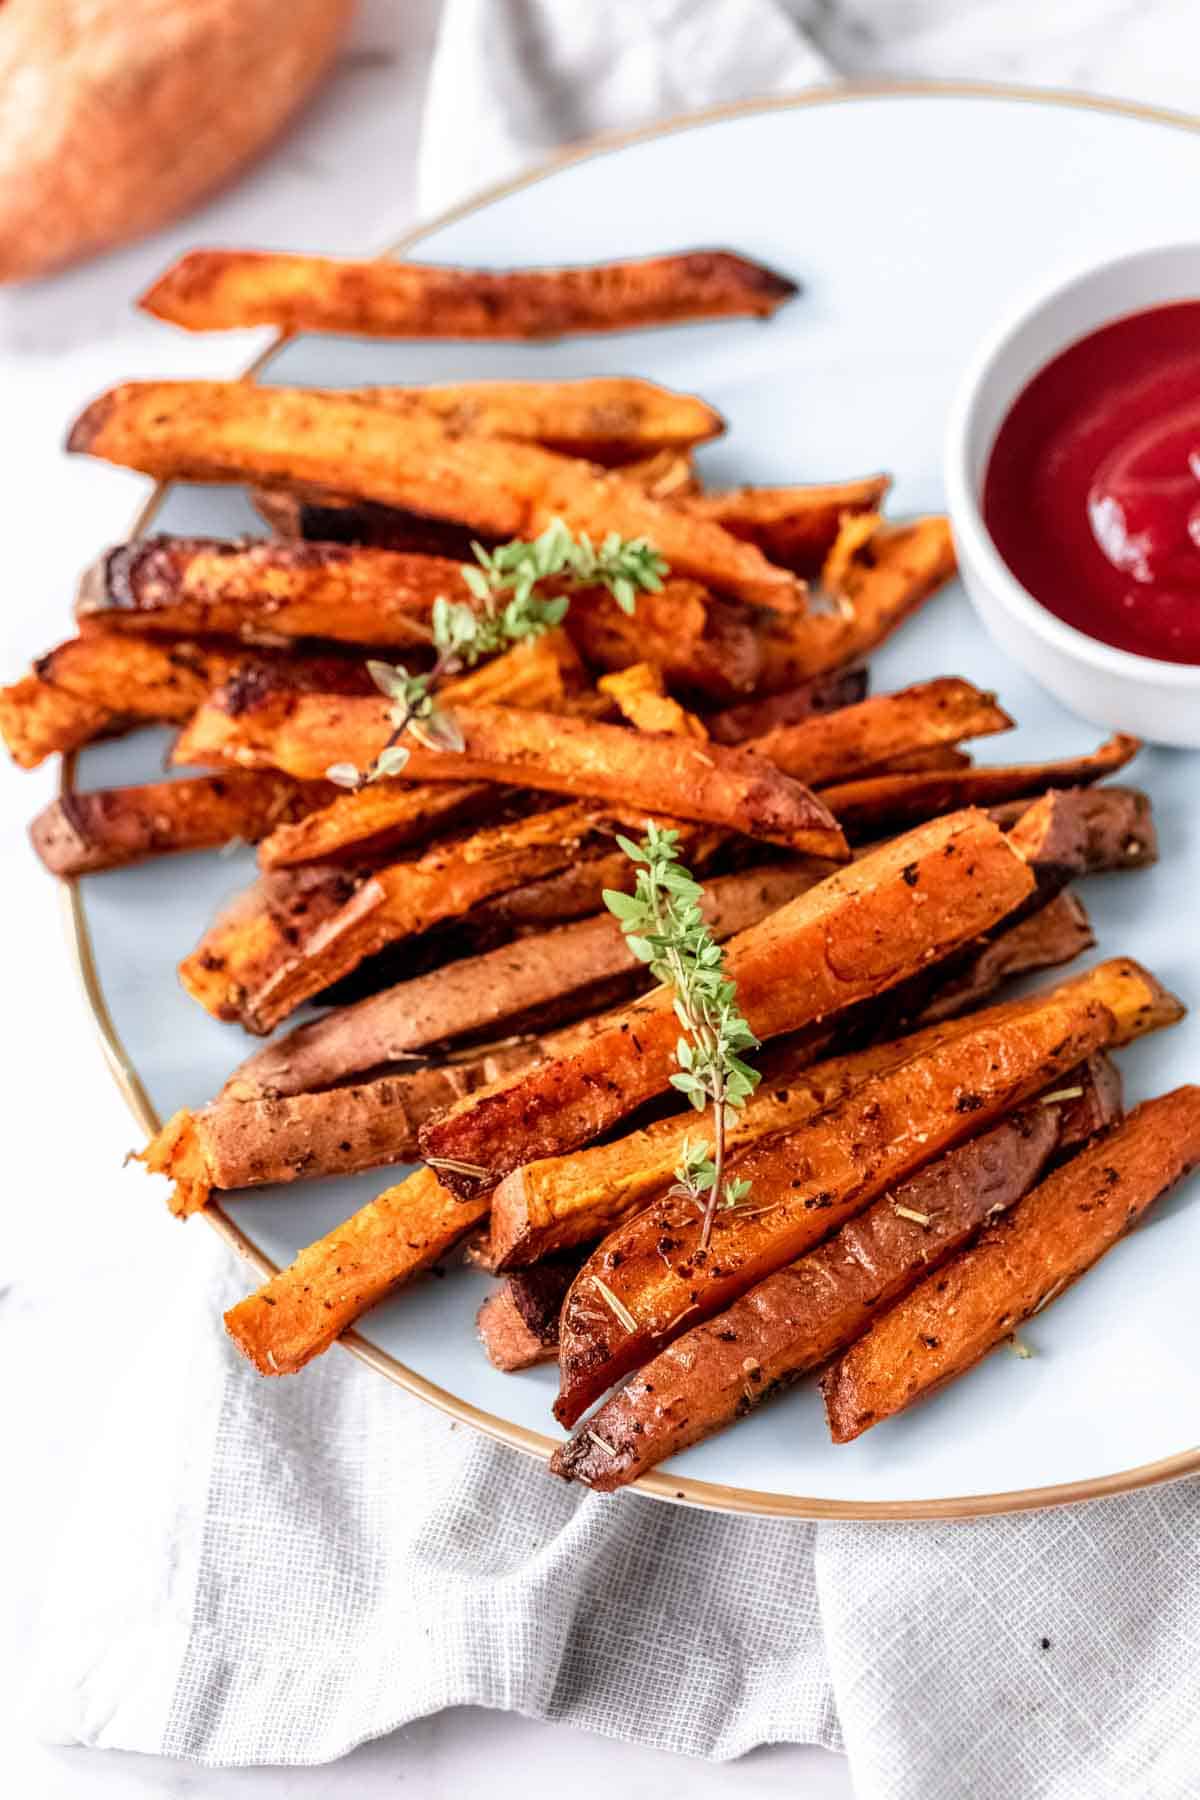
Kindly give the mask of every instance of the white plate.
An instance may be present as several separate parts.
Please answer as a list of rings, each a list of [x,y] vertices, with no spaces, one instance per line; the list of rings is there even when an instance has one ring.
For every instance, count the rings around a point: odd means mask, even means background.
[[[729,436],[701,454],[711,482],[818,480],[892,469],[896,512],[940,507],[940,443],[947,400],[973,346],[1013,297],[1062,266],[1169,237],[1192,215],[1200,180],[1200,135],[1168,119],[1029,95],[906,91],[811,96],[708,116],[575,159],[468,207],[420,236],[421,257],[484,264],[587,261],[699,245],[731,245],[803,280],[805,293],[769,324],[742,322],[536,346],[393,345],[310,338],[287,344],[267,378],[327,384],[629,371],[706,395],[730,420]],[[806,1516],[971,1514],[1107,1492],[1200,1467],[1195,1292],[1200,1256],[1200,1193],[1194,1183],[1171,1197],[1133,1237],[1028,1329],[1032,1361],[1000,1353],[941,1396],[845,1447],[830,1446],[811,1383],[666,1466],[647,1490],[705,1505]],[[209,1098],[247,1047],[239,1034],[206,1018],[175,984],[174,966],[222,902],[252,874],[248,855],[191,857],[89,880],[80,891],[113,1026],[158,1113]],[[363,1341],[375,1366],[476,1425],[536,1454],[549,1449],[552,1371],[505,1376],[489,1368],[475,1341],[472,1318],[485,1289],[478,1274],[456,1268],[399,1295],[365,1319]],[[1158,750],[1141,757],[1132,777],[1154,793],[1165,857],[1154,871],[1092,880],[1084,893],[1105,953],[1137,955],[1188,999],[1199,1003],[1193,910],[1200,890],[1196,811],[1200,756]],[[994,760],[1056,755],[1089,747],[1097,735],[1050,700],[986,640],[957,589],[936,602],[874,661],[875,691],[947,671],[997,687],[1021,730],[983,749]],[[240,1197],[227,1210],[259,1257],[283,1263],[380,1189],[387,1178],[373,1174]],[[1200,1024],[1194,1020],[1123,1055],[1132,1100],[1200,1076]],[[234,533],[257,525],[238,491],[174,489],[155,520],[158,529]],[[84,786],[152,776],[162,747],[146,734],[89,751],[81,761]]]

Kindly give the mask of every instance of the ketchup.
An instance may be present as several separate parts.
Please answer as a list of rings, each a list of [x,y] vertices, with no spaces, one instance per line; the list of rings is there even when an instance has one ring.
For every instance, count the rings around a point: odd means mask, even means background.
[[[1109,324],[1067,349],[1038,373],[1019,396],[997,434],[985,476],[982,511],[993,541],[1015,577],[1050,611],[1088,635],[1125,650],[1180,663],[1200,664],[1200,300],[1151,309]]]

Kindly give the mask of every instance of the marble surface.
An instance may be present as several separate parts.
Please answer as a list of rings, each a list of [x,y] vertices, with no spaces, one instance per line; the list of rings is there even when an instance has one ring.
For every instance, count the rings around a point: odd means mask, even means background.
[[[583,1798],[616,1789],[635,1798],[679,1777],[676,1759],[557,1727],[479,1711],[447,1712],[319,1770],[206,1770],[159,1759],[49,1747],[20,1701],[37,1608],[67,1506],[88,1478],[80,1455],[122,1370],[147,1350],[135,1296],[168,1286],[183,1257],[197,1250],[165,1215],[146,1208],[135,1177],[120,1171],[132,1126],[91,1037],[63,948],[58,894],[21,842],[24,823],[52,792],[52,771],[0,779],[0,853],[3,857],[5,1030],[0,1035],[0,1090],[5,1094],[6,1220],[0,1239],[0,1407],[6,1434],[0,1517],[0,1790],[38,1800],[152,1794],[267,1797],[483,1794],[497,1800],[566,1783]],[[387,241],[412,218],[421,103],[438,16],[438,0],[365,0],[333,80],[304,117],[245,179],[169,232],[52,282],[0,296],[0,492],[5,497],[4,602],[0,609],[0,666],[7,675],[64,632],[75,572],[134,510],[143,485],[130,475],[65,460],[59,447],[64,425],[83,398],[119,375],[229,373],[258,341],[252,334],[188,340],[131,313],[127,300],[186,243],[218,241],[358,249]],[[1194,105],[1197,26],[1191,0],[1063,0],[1053,8],[912,0],[794,0],[785,7],[835,66],[851,74],[913,73],[1036,81],[1092,87],[1180,106]],[[831,1800],[851,1792],[841,1759],[816,1750],[780,1746],[745,1758],[735,1774],[746,1794],[796,1793]],[[697,1797],[725,1789],[731,1771],[692,1764],[685,1779]]]

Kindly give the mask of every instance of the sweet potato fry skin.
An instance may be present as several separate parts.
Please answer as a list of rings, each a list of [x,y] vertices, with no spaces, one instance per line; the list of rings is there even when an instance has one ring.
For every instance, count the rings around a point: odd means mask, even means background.
[[[277,537],[369,547],[444,557],[460,562],[472,560],[472,542],[481,535],[458,523],[355,499],[320,488],[294,484],[290,487],[252,486],[248,496],[255,509]]]
[[[705,717],[705,723],[713,742],[739,744],[761,737],[778,728],[800,724],[815,716],[858,703],[866,698],[869,678],[866,666],[858,666],[815,677],[793,688],[731,707]]]
[[[527,1030],[553,1007],[557,1018],[574,997],[576,1010],[617,998],[616,982],[627,992],[630,981],[645,980],[644,965],[637,962],[615,920],[605,912],[454,962],[301,1026],[256,1053],[233,1074],[225,1091],[232,1098],[295,1094],[320,1088],[409,1054],[471,1036]],[[707,883],[704,904],[714,935],[723,939],[748,927],[821,877],[825,867],[800,861],[728,875]]]
[[[504,1372],[515,1372],[555,1358],[557,1350],[558,1316],[564,1298],[581,1259],[576,1255],[549,1259],[533,1267],[509,1276],[483,1303],[477,1315],[478,1335],[490,1362]]]
[[[666,1196],[611,1234],[580,1272],[564,1307],[561,1329],[561,1390],[555,1416],[570,1426],[599,1395],[689,1327],[722,1310],[746,1290],[797,1257],[925,1163],[1020,1105],[1086,1058],[1181,1016],[1178,1002],[1133,963],[1117,959],[1027,1001],[972,1015],[971,1029],[867,1081],[793,1133],[752,1146],[729,1164],[733,1178],[750,1180],[753,1203],[742,1212],[719,1213],[707,1252],[699,1251],[699,1215],[681,1198]],[[601,1279],[625,1311],[619,1319],[594,1283]]]
[[[682,504],[695,516],[711,519],[733,534],[757,545],[770,560],[807,577],[816,577],[833,546],[844,514],[878,513],[891,483],[885,474],[836,483],[785,487],[745,487],[688,497]]]
[[[959,678],[942,677],[892,693],[879,695],[796,724],[780,726],[749,742],[747,747],[791,775],[824,786],[835,782],[851,771],[869,769],[917,751],[1010,729],[1013,722],[992,697]]]
[[[476,532],[501,538],[534,537],[557,518],[601,541],[607,531],[651,539],[674,572],[755,603],[793,609],[804,601],[803,582],[721,527],[649,496],[637,483],[595,465],[557,455],[537,445],[453,435],[432,419],[403,417],[330,391],[267,387],[241,382],[145,382],[114,387],[85,409],[70,433],[67,447],[165,479],[352,488],[356,497],[463,523]]]
[[[730,942],[725,964],[751,1028],[762,1039],[836,1014],[864,995],[885,990],[931,959],[973,939],[1013,908],[1032,888],[1032,878],[996,827],[975,813],[950,816],[866,855]],[[428,1126],[421,1138],[426,1155],[484,1167],[490,1187],[523,1163],[569,1151],[588,1141],[668,1085],[678,1031],[670,992],[660,989],[624,1012],[581,1054],[535,1078],[498,1087]],[[915,886],[924,898],[914,903]]]
[[[148,1170],[172,1180],[171,1210],[183,1217],[206,1206],[213,1190],[233,1190],[348,1173],[414,1159],[419,1123],[437,1110],[509,1070],[523,1066],[537,1053],[533,1047],[512,1045],[468,1060],[453,1061],[312,1094],[244,1101],[220,1099],[202,1108],[177,1112],[139,1155]]]
[[[832,818],[808,790],[765,760],[738,748],[703,745],[668,735],[643,733],[600,722],[530,710],[455,705],[452,710],[463,741],[462,750],[442,751],[412,741],[404,780],[463,782],[489,780],[711,825],[805,853],[838,859],[845,854],[844,841]],[[232,711],[220,698],[202,708],[180,740],[174,755],[180,762],[278,768],[301,779],[319,779],[331,764],[349,761],[362,769],[385,746],[391,731],[388,702],[281,694],[271,695],[269,704]]]
[[[959,771],[887,774],[844,782],[827,789],[823,796],[849,833],[864,837],[968,804],[984,807],[1058,788],[1072,788],[1103,779],[1124,767],[1142,748],[1138,740],[1122,734],[1112,738],[1089,755],[1039,764],[981,766]]]
[[[421,1167],[301,1253],[294,1262],[225,1314],[225,1326],[239,1348],[264,1376],[294,1373],[325,1349],[361,1315],[406,1280],[429,1268],[486,1214],[487,1200],[461,1201],[442,1188],[431,1170]]]
[[[230,773],[111,789],[64,792],[40,813],[31,824],[30,835],[36,853],[51,872],[66,877],[119,868],[165,854],[220,847],[236,839],[250,844],[282,823],[326,802],[333,792],[328,783],[301,784],[271,772]]]
[[[1041,880],[1060,879],[1065,882],[1081,874],[1147,866],[1157,861],[1158,845],[1151,804],[1146,795],[1135,789],[1107,786],[1051,791],[1031,803],[1016,802],[995,809],[998,820],[1011,815],[1010,839]]]
[[[1076,1099],[1042,1099],[946,1153],[884,1195],[827,1241],[753,1287],[724,1312],[686,1332],[632,1377],[551,1460],[551,1472],[606,1492],[626,1485],[662,1461],[733,1422],[859,1337],[879,1315],[968,1242],[988,1219],[1016,1204],[1042,1176],[1053,1159],[1063,1156],[1120,1115],[1120,1082],[1114,1066],[1103,1058],[1094,1075],[1083,1072],[1084,1092]]]
[[[1048,1178],[1012,1211],[992,1223],[979,1241],[890,1310],[828,1372],[821,1383],[833,1442],[847,1442],[963,1373],[1098,1260],[1154,1202],[1200,1162],[1200,1087],[1182,1087],[1136,1108],[1125,1121]]]
[[[494,270],[401,262],[386,258],[352,261],[283,252],[201,249],[188,252],[154,283],[139,302],[144,311],[191,330],[213,330],[267,324],[290,329],[376,337],[492,340],[544,338],[738,316],[767,317],[798,291],[795,282],[730,251],[705,249],[613,263],[562,267]]]

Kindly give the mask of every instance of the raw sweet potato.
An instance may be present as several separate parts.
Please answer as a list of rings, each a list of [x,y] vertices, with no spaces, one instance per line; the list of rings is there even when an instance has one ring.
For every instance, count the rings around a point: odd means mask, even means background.
[[[729,943],[725,964],[750,1027],[762,1039],[833,1016],[860,998],[887,989],[929,961],[970,940],[1013,909],[1033,887],[1032,876],[998,829],[979,814],[951,815],[880,848],[825,880]],[[669,1085],[678,1031],[671,992],[661,988],[625,1011],[578,1056],[490,1091],[426,1127],[421,1140],[427,1156],[478,1169],[476,1178],[446,1170],[445,1180],[465,1193],[492,1186],[523,1163],[569,1151],[590,1140]]]
[[[608,531],[652,541],[673,572],[755,603],[791,608],[803,604],[804,584],[793,572],[772,566],[758,549],[707,520],[692,517],[614,472],[525,443],[453,436],[434,420],[403,417],[330,391],[261,386],[245,382],[144,382],[112,388],[89,406],[73,426],[67,447],[164,479],[313,485],[349,489],[358,497],[453,520],[502,538],[534,537],[557,519],[600,542]]]
[[[606,1389],[690,1327],[722,1310],[749,1288],[801,1254],[937,1155],[991,1124],[1090,1056],[1180,1018],[1180,1003],[1134,963],[1116,959],[1028,1000],[971,1015],[969,1029],[860,1084],[844,1099],[791,1133],[752,1146],[729,1162],[730,1177],[752,1183],[745,1206],[718,1214],[708,1248],[700,1250],[700,1216],[685,1198],[667,1195],[610,1234],[578,1276],[564,1309],[561,1330],[561,1389],[555,1415],[568,1426]]]
[[[684,1333],[628,1380],[552,1458],[551,1472],[607,1492],[626,1485],[660,1462],[732,1423],[865,1332],[880,1314],[965,1245],[988,1220],[1016,1204],[1050,1167],[1120,1115],[1120,1080],[1113,1065],[1101,1056],[1063,1085],[975,1138],[950,1150],[881,1197],[827,1241],[753,1287],[725,1311]],[[543,1328],[542,1338],[557,1337],[558,1312]]]
[[[33,819],[29,832],[36,853],[51,872],[66,877],[123,867],[166,854],[217,847],[238,841],[252,843],[283,823],[327,802],[334,790],[326,783],[300,784],[272,772],[234,772],[120,788],[64,792]]]
[[[582,798],[588,802],[713,825],[804,853],[838,859],[846,854],[841,833],[822,805],[801,783],[747,750],[628,730],[617,725],[531,710],[458,704],[452,706],[463,747],[444,751],[406,737],[409,758],[403,780],[462,783],[479,779]],[[293,695],[277,689],[252,707],[239,694],[217,696],[194,716],[173,753],[178,762],[281,769],[299,779],[319,779],[332,764],[349,762],[362,769],[383,749],[391,733],[388,700]]]
[[[352,261],[284,252],[202,249],[190,251],[166,271],[141,298],[141,308],[160,318],[196,331],[263,325],[375,337],[494,340],[544,338],[740,316],[767,317],[799,290],[793,281],[731,251],[706,249],[603,264],[493,270],[402,262],[386,258]]]
[[[960,1375],[1085,1272],[1166,1192],[1200,1161],[1200,1088],[1192,1085],[1142,1104],[1121,1124],[1045,1180],[1019,1206],[990,1225],[980,1240],[889,1310],[828,1372],[821,1383],[831,1435],[836,1443],[847,1442]]]
[[[982,766],[942,773],[892,773],[848,781],[828,788],[822,795],[849,834],[865,838],[967,804],[988,807],[1001,802],[1059,788],[1072,788],[1103,779],[1125,766],[1141,749],[1139,740],[1122,734],[1108,740],[1089,755],[1036,764]]]
[[[958,678],[942,677],[895,692],[876,696],[796,724],[783,725],[749,741],[745,747],[797,778],[824,786],[838,781],[846,772],[867,770],[922,749],[1011,729],[1013,721],[997,704],[995,697]]]
[[[414,1160],[417,1128],[427,1116],[507,1071],[527,1065],[537,1052],[533,1045],[510,1045],[467,1059],[453,1060],[315,1094],[242,1101],[219,1099],[199,1109],[178,1111],[138,1156],[150,1172],[166,1176],[172,1183],[170,1209],[182,1217],[205,1207],[214,1190],[234,1190],[351,1173],[378,1166]]]
[[[537,1028],[550,1017],[560,1018],[618,998],[645,974],[614,919],[606,912],[452,963],[305,1024],[251,1056],[230,1078],[225,1093],[234,1098],[295,1094],[324,1087],[418,1051],[474,1036]],[[707,883],[703,905],[714,935],[722,939],[744,930],[823,876],[825,867],[797,861],[728,875]]]
[[[489,1361],[504,1372],[515,1372],[555,1358],[557,1352],[559,1311],[581,1259],[576,1254],[547,1260],[509,1276],[484,1300],[477,1315],[477,1332]]]
[[[226,1313],[225,1326],[239,1348],[264,1376],[294,1373],[324,1350],[364,1312],[399,1285],[432,1266],[486,1214],[487,1200],[462,1201],[440,1186],[432,1170],[420,1167],[327,1235],[300,1252],[295,1261]]]
[[[817,576],[836,539],[844,514],[877,513],[891,484],[888,476],[879,475],[837,483],[783,487],[745,487],[688,497],[681,502],[689,512],[722,525],[728,531],[757,545],[771,561],[809,577]]]

